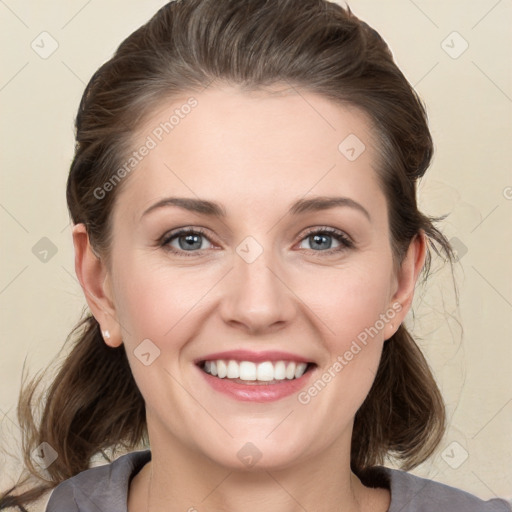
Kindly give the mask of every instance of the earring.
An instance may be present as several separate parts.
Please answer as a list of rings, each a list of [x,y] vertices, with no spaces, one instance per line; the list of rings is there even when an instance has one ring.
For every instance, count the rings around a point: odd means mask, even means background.
[[[102,331],[102,334],[105,339],[110,339],[111,335],[110,336],[109,330],[104,330],[106,331]]]

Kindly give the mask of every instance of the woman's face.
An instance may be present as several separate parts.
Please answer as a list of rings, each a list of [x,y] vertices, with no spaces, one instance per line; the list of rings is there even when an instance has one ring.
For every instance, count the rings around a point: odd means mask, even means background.
[[[137,384],[146,402],[151,445],[184,447],[195,455],[226,466],[257,465],[280,468],[335,450],[339,455],[349,450],[353,417],[369,391],[376,374],[384,340],[392,336],[407,311],[399,302],[400,280],[393,274],[386,201],[376,179],[377,151],[368,122],[360,111],[341,107],[313,93],[249,93],[227,88],[208,88],[186,104],[188,97],[163,106],[139,132],[136,145],[138,163],[117,197],[113,215],[112,269],[107,279],[122,340]],[[298,376],[304,368],[299,362],[309,363],[302,377],[291,379],[295,362]],[[208,368],[218,376],[206,374],[203,364]],[[320,198],[333,200],[329,202],[312,202]]]

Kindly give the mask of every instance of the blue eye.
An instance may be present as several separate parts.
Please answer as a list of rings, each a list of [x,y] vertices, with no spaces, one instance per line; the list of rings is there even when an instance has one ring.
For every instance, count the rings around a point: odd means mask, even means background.
[[[341,232],[332,228],[324,228],[311,231],[303,238],[303,242],[309,242],[311,248],[313,248],[314,252],[326,252],[331,253],[341,251],[345,249],[353,247],[354,245],[350,239]],[[333,248],[332,245],[334,240],[338,245]]]
[[[164,235],[159,244],[166,250],[178,256],[195,256],[198,252],[209,249],[203,245],[206,242],[211,243],[205,232],[200,228],[184,228],[177,231]],[[316,228],[311,230],[301,239],[301,249],[309,249],[302,247],[303,242],[309,242],[310,246],[310,251],[317,253],[326,253],[330,254],[339,252],[354,247],[354,243],[345,235],[341,232],[333,228]],[[333,248],[333,240],[337,244]]]
[[[163,238],[161,245],[171,252],[179,255],[188,256],[193,256],[196,251],[206,249],[203,246],[203,242],[208,239],[205,234],[201,229],[195,228],[194,230],[190,229],[183,229],[173,233],[171,233]],[[178,247],[172,243],[177,242]]]

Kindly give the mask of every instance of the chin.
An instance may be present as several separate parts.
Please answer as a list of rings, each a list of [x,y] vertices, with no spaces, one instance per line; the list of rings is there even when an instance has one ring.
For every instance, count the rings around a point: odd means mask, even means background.
[[[213,452],[209,449],[203,452],[211,461],[232,471],[243,471],[254,472],[266,470],[282,470],[294,465],[302,455],[306,455],[302,451],[304,444],[299,442],[285,446],[281,442],[278,447],[275,442],[270,442],[262,437],[262,439],[258,438],[251,441],[246,437],[244,441],[239,438],[232,439],[229,443],[225,443]]]

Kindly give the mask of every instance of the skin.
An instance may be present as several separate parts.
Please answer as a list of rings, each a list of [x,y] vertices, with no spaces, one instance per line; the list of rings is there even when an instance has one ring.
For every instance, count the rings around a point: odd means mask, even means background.
[[[113,211],[113,238],[109,262],[93,253],[83,224],[73,229],[77,274],[95,318],[112,335],[104,341],[113,347],[124,343],[135,380],[146,402],[152,460],[134,477],[129,491],[128,511],[174,511],[199,510],[291,512],[310,510],[379,512],[389,510],[389,490],[366,488],[350,470],[350,448],[353,419],[373,383],[384,341],[396,331],[411,306],[415,284],[425,260],[426,243],[423,231],[414,238],[398,274],[393,273],[386,200],[375,176],[379,155],[369,120],[358,109],[339,106],[316,94],[292,90],[245,92],[231,87],[216,86],[194,95],[199,105],[146,156],[122,186]],[[365,328],[371,326],[394,304],[402,308],[309,404],[300,404],[296,394],[271,403],[240,402],[210,389],[192,361],[211,352],[242,348],[255,351],[282,350],[298,354],[318,364],[310,384],[322,375]],[[173,254],[157,243],[163,235],[179,227],[202,227],[207,232],[200,249],[190,257]],[[227,211],[223,220],[172,206],[141,215],[149,207],[169,195],[218,201]],[[361,204],[369,213],[371,221],[355,208],[345,206],[295,215],[286,214],[291,204],[299,199],[321,196],[346,196]],[[328,254],[327,249],[341,246],[330,237],[318,248],[305,229],[333,227],[348,236],[355,246]],[[187,99],[165,103],[136,134],[138,148],[155,127]],[[349,161],[337,147],[352,132],[367,146],[357,160]],[[133,352],[143,339],[150,339],[161,353],[149,366],[142,365]],[[252,236],[264,251],[249,264],[235,250],[247,236]],[[236,455],[248,441],[261,452],[261,459],[249,469]],[[180,251],[178,238],[169,243]]]

